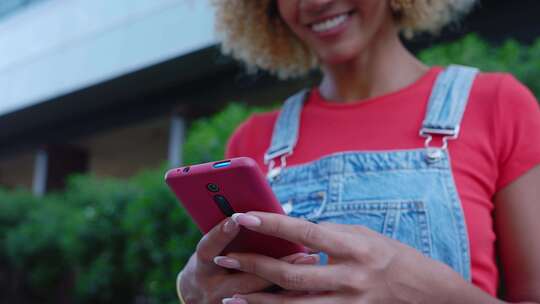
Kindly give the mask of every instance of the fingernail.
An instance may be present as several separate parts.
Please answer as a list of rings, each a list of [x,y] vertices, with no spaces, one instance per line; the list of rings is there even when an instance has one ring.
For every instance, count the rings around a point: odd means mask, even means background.
[[[310,265],[319,263],[319,256],[315,254],[311,254],[313,255],[307,255],[299,258],[294,261],[294,264],[310,264]]]
[[[219,266],[231,269],[238,269],[240,268],[240,264],[237,260],[227,257],[222,256],[218,256],[214,258],[214,263],[218,265]]]
[[[245,300],[240,298],[224,298],[222,301],[223,304],[247,304],[249,303]]]
[[[232,215],[232,219],[237,223],[240,225],[247,227],[256,227],[261,225],[261,220],[257,217],[254,216],[241,213],[236,213]]]
[[[238,224],[233,220],[232,219],[228,219],[224,225],[223,229],[225,233],[231,233],[237,229],[238,228]]]
[[[297,260],[301,258],[310,255],[306,253],[296,253],[286,259],[286,261],[290,261],[290,263],[294,263]]]

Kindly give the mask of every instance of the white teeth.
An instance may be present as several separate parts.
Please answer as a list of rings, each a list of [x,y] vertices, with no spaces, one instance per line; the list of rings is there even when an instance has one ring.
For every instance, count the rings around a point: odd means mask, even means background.
[[[322,32],[330,30],[344,23],[347,19],[348,18],[348,14],[342,14],[330,19],[326,20],[322,22],[313,24],[311,27],[313,31],[318,32]]]

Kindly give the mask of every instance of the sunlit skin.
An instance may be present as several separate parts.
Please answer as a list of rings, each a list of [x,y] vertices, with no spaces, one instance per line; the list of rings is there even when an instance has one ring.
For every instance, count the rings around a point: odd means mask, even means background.
[[[309,304],[330,303],[507,303],[490,296],[462,279],[449,268],[420,254],[413,249],[362,227],[327,224],[318,225],[284,216],[261,213],[251,213],[247,215],[238,215],[216,227],[201,239],[196,251],[182,271],[180,289],[187,304],[227,303],[232,304],[282,303]],[[384,95],[410,85],[427,72],[428,68],[407,51],[399,39],[397,26],[388,1],[378,0],[277,0],[281,17],[297,36],[318,55],[324,77],[320,85],[321,94],[332,102],[361,102],[367,98]],[[537,219],[540,212],[540,167],[537,167],[498,192],[494,198],[496,229],[508,297],[514,303],[540,303],[540,242],[535,231],[540,231],[540,223]],[[302,254],[278,260],[258,255],[242,254],[231,254],[226,257],[218,256],[239,231],[239,226],[286,239],[327,252],[334,263],[329,267],[317,266],[317,257]],[[346,22],[323,34],[313,31],[312,25],[347,12]],[[275,293],[263,292],[273,284],[285,288],[283,292]],[[241,272],[228,272],[229,268]]]

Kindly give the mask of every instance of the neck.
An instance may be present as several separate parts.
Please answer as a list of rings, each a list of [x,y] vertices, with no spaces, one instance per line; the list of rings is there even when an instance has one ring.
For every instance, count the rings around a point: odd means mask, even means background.
[[[325,99],[337,102],[351,102],[383,95],[393,92],[412,84],[428,71],[428,67],[424,65],[409,52],[402,44],[397,34],[391,33],[385,35],[377,35],[380,39],[375,39],[360,55],[351,60],[332,65],[323,65],[323,79],[319,89]]]

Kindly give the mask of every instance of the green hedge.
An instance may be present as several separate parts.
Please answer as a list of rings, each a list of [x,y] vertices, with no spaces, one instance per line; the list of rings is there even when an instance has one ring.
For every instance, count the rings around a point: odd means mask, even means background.
[[[506,42],[500,46],[493,46],[485,42],[476,35],[472,34],[457,42],[440,45],[421,52],[419,56],[424,62],[430,65],[448,65],[453,63],[479,67],[484,71],[499,71],[512,73],[523,82],[534,92],[536,96],[540,96],[540,38],[530,46],[524,46],[515,41],[511,40]]]
[[[163,182],[165,167],[142,173],[128,180],[98,179],[91,176],[76,176],[71,178],[65,192],[51,194],[39,199],[24,191],[0,191],[0,302],[63,303],[134,303],[138,300],[147,303],[176,303],[174,284],[176,274],[191,254],[200,234],[178,204]],[[540,96],[540,40],[528,48],[511,41],[499,47],[491,47],[474,35],[457,42],[436,47],[421,53],[420,57],[427,63],[442,65],[456,63],[478,66],[485,70],[511,71]],[[204,162],[221,158],[224,152],[225,142],[237,125],[253,112],[259,110],[232,103],[222,112],[212,117],[195,122],[189,130],[184,152],[187,163]]]
[[[144,172],[128,180],[98,179],[91,176],[75,176],[71,178],[65,192],[52,194],[39,199],[22,190],[13,192],[0,191],[0,302],[57,303],[66,297],[68,302],[81,303],[135,303],[136,299],[148,301],[143,303],[177,303],[174,284],[176,275],[192,253],[200,234],[181,208],[163,181],[165,167]],[[247,118],[254,110],[238,104],[231,104],[222,112],[208,119],[203,119],[194,123],[189,131],[185,146],[186,159],[191,163],[203,162],[219,158],[223,155],[226,141],[238,124]]]

